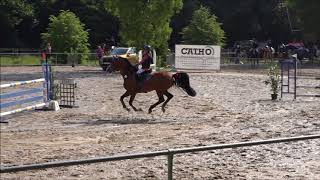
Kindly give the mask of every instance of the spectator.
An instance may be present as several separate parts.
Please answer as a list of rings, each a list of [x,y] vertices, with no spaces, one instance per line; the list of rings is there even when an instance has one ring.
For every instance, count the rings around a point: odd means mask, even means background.
[[[240,45],[238,44],[237,43],[235,51],[235,55],[236,59],[235,60],[235,64],[239,64],[240,63],[241,49]]]
[[[103,50],[101,46],[97,46],[97,51],[96,49],[97,56],[99,60],[105,55]]]
[[[113,35],[111,38],[111,42],[112,44],[110,45],[114,46],[118,46],[117,45],[116,41]]]
[[[46,50],[44,48],[40,50],[41,54],[41,60],[40,64],[42,64],[46,62],[47,60]]]
[[[46,52],[46,56],[47,54],[46,58],[48,58],[45,60],[47,60],[50,59],[52,51],[51,43],[49,43],[51,42],[47,43]]]
[[[318,49],[317,45],[315,43],[312,47],[313,57],[318,57],[317,53]]]
[[[104,54],[105,56],[107,53],[108,49],[105,43],[104,43],[102,47]]]

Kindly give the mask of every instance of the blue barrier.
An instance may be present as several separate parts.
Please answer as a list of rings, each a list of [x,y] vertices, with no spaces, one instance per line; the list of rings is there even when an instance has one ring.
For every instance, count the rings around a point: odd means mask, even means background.
[[[23,104],[37,101],[43,100],[43,96],[35,96],[37,97],[33,97],[25,99],[14,101],[6,103],[2,103],[0,104],[0,108],[5,108],[9,107]]]
[[[32,88],[30,89],[11,92],[7,92],[0,95],[0,101],[1,99],[0,106],[1,110],[0,117],[19,112],[36,108],[40,108],[45,106],[47,102],[51,100],[53,95],[52,87],[51,68],[50,64],[43,63],[42,67],[43,73],[44,78],[26,81],[23,81],[0,85],[1,89],[5,88],[9,88],[26,85],[26,84],[43,83],[42,88]],[[12,110],[4,112],[4,108],[12,107],[14,106],[19,106],[19,108],[17,109]],[[27,104],[28,102],[28,107],[20,107],[24,104]],[[9,102],[10,98],[15,98],[15,100],[10,101]],[[39,92],[43,92],[40,96]],[[4,99],[6,99],[5,103]],[[34,103],[32,104],[29,103]]]
[[[12,93],[8,93],[0,94],[0,98],[1,100],[4,99],[15,97],[16,97],[27,94],[31,94],[41,92],[43,92],[43,89],[35,88],[32,89],[19,91],[17,91]]]

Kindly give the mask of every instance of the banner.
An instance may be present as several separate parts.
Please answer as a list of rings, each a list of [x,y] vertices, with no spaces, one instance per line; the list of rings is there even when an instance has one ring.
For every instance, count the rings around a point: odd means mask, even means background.
[[[177,69],[181,69],[208,70],[220,70],[220,60],[221,48],[220,46],[206,45],[176,45],[175,48],[175,66]]]

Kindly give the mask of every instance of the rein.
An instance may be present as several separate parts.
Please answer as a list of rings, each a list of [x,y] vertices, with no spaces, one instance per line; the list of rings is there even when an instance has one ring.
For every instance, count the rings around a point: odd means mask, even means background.
[[[130,75],[133,76],[136,74],[136,68],[133,66],[131,64],[127,59],[122,58],[121,60],[125,62],[127,64],[126,68],[124,68],[122,69],[122,73],[121,73],[124,80],[125,80],[126,78],[127,80]]]

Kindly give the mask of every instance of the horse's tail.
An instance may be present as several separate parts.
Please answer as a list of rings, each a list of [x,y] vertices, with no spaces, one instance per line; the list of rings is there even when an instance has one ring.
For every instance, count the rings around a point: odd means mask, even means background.
[[[188,74],[183,72],[180,72],[175,74],[174,73],[173,77],[175,85],[181,88],[189,95],[194,97],[195,95],[196,97],[196,91],[191,87],[189,82],[189,78]]]

